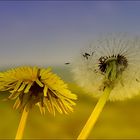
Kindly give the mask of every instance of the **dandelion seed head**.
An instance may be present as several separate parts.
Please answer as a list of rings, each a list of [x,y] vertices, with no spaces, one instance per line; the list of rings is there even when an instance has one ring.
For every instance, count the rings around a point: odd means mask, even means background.
[[[110,35],[112,36],[103,37],[95,41],[87,48],[83,51],[74,63],[72,72],[77,83],[78,84],[82,87],[89,93],[95,97],[100,97],[103,93],[104,90],[106,86],[112,86],[113,88],[108,99],[113,101],[116,100],[122,100],[133,97],[135,95],[139,94],[140,92],[140,40],[136,37],[131,37],[120,35]],[[111,76],[110,77],[111,72],[107,74],[108,67],[109,69],[111,63],[109,62],[114,62],[116,67],[116,75]],[[84,57],[83,54],[87,54],[85,53],[90,54],[86,57]],[[115,79],[109,78],[115,76]]]
[[[45,114],[45,108],[47,108],[49,112],[55,115],[55,110],[59,111],[57,112],[68,114],[68,113],[73,111],[73,110],[72,106],[76,104],[72,101],[77,99],[76,95],[71,93],[71,92],[68,88],[67,84],[62,81],[60,77],[53,73],[52,72],[50,68],[44,69],[46,68],[31,67],[27,66],[23,66],[23,67],[14,68],[7,71],[3,72],[0,73],[0,91],[8,91],[12,94],[7,98],[12,99],[16,99],[14,106],[15,109],[23,109],[26,105],[28,109],[32,108],[35,104],[38,105],[40,110],[42,114]]]

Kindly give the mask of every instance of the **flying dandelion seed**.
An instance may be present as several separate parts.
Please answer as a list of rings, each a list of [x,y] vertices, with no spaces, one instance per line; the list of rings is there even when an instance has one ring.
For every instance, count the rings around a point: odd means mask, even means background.
[[[3,72],[0,73],[0,91],[8,91],[12,94],[7,98],[12,100],[16,99],[16,101],[13,107],[17,109],[23,110],[23,114],[21,119],[21,123],[19,127],[19,131],[22,131],[20,130],[25,128],[24,127],[23,123],[27,117],[27,113],[34,105],[38,105],[41,112],[41,114],[45,114],[45,108],[47,108],[49,112],[55,115],[55,110],[62,114],[62,113],[67,114],[73,111],[73,110],[72,106],[76,104],[72,101],[77,99],[76,95],[71,93],[68,89],[68,87],[56,74],[52,73],[50,68],[45,69],[45,68],[32,67],[24,66],[25,67],[20,67]],[[17,134],[19,135],[15,138],[18,139],[22,138],[21,134]],[[24,132],[20,132],[18,133],[22,133]]]
[[[83,56],[83,52],[81,55],[79,59],[75,62],[73,70],[74,77],[78,84],[85,89],[86,92],[90,93],[95,97],[100,97],[100,98],[92,113],[84,127],[78,137],[78,139],[86,139],[88,136],[91,130],[94,126],[105,104],[108,99],[112,101],[118,100],[122,100],[133,97],[134,96],[139,94],[140,92],[140,41],[137,37],[135,38],[123,36],[117,36],[111,35],[113,36],[104,37],[94,42],[84,53],[89,55],[87,57]]]

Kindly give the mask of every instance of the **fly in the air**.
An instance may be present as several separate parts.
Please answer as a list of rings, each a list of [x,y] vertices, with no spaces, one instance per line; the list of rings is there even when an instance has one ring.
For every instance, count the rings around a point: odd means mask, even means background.
[[[65,65],[69,65],[71,63],[67,62],[66,61]]]
[[[89,53],[85,53],[84,55],[83,53],[83,58],[84,56],[87,60],[90,55]]]

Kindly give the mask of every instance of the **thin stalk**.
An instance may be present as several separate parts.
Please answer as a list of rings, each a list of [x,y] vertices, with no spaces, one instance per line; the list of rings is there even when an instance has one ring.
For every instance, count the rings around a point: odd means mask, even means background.
[[[100,98],[94,109],[85,125],[78,137],[77,140],[86,139],[94,126],[101,112],[102,111],[105,104],[107,100],[112,89],[113,88],[107,87],[106,87],[103,94]]]
[[[20,122],[18,128],[15,139],[15,140],[19,139],[18,140],[22,139],[24,130],[26,123],[29,111],[30,110],[25,108],[27,107],[25,106],[23,111],[22,114]]]

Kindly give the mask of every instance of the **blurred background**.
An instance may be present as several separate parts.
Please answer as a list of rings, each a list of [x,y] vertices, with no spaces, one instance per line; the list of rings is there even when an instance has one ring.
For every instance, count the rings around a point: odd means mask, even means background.
[[[8,68],[12,68],[16,66],[23,65],[52,66],[54,72],[55,72],[65,81],[69,84],[69,89],[74,93],[78,95],[77,105],[74,108],[74,112],[69,115],[61,115],[57,112],[55,117],[54,117],[46,111],[46,116],[41,116],[38,108],[36,107],[30,112],[25,130],[24,137],[30,139],[30,138],[59,139],[72,139],[76,138],[87,120],[95,105],[97,100],[88,95],[79,87],[75,84],[71,72],[71,65],[75,58],[82,48],[88,46],[92,40],[102,34],[115,33],[127,33],[133,35],[140,35],[140,2],[138,1],[94,1],[40,1],[42,2],[36,1],[0,1],[0,69],[3,70]],[[89,138],[110,139],[126,139],[132,139],[136,138],[140,139],[140,95],[132,99],[121,102],[108,102],[98,120],[95,127],[89,137]],[[5,92],[0,94],[0,135],[0,139],[10,139],[14,138],[16,133],[21,114],[19,112],[12,109],[14,101],[2,101],[2,99],[8,96],[8,93]],[[71,63],[69,65],[65,65],[66,61]]]

